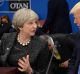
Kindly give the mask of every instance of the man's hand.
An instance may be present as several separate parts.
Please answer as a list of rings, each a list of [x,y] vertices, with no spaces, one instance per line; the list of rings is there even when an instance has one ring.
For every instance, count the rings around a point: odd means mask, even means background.
[[[59,63],[59,67],[68,68],[68,66],[69,60],[68,60],[64,62],[60,64]]]

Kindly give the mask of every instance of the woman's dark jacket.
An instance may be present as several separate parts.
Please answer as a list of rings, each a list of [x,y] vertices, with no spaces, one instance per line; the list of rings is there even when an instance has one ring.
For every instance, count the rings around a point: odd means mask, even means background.
[[[34,72],[33,74],[45,74],[49,60],[49,54],[47,42],[43,41],[37,37],[36,36],[34,37],[33,38],[28,48],[29,53],[30,57],[30,63],[32,68]],[[17,33],[13,32],[15,33],[8,33],[4,34],[1,40],[0,49],[0,66],[4,66],[4,67],[8,66],[9,68],[9,65],[7,61],[8,57],[9,56],[11,51],[12,51],[12,47],[14,46],[17,35]]]

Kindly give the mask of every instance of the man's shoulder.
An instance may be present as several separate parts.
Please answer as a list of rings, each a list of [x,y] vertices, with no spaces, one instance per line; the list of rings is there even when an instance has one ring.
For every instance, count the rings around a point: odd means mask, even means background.
[[[80,32],[75,32],[77,33],[72,33],[68,35],[73,39],[77,39],[75,40],[80,39]]]

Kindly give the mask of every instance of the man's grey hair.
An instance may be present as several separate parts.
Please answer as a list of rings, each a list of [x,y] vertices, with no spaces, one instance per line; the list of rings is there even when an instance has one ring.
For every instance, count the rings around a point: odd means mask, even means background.
[[[38,20],[40,18],[38,16],[33,10],[25,8],[23,8],[18,10],[17,10],[14,15],[13,18],[12,23],[15,29],[19,29],[18,28],[23,26],[25,22],[30,22],[34,20]]]

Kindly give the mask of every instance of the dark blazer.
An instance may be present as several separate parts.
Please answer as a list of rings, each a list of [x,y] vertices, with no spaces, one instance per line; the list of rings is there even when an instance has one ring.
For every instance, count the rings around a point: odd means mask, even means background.
[[[32,42],[28,48],[29,50],[30,59],[30,63],[34,72],[33,74],[45,74],[46,72],[47,67],[49,60],[49,54],[47,42],[43,41],[37,37],[33,37],[33,38]],[[4,34],[1,40],[0,51],[0,65],[3,66],[9,66],[8,62],[7,64],[7,59],[10,54],[11,50],[11,48],[12,48],[16,38],[17,34],[18,33],[13,32],[15,33],[10,33]]]
[[[61,56],[61,62],[63,62],[67,60],[71,57],[71,54],[73,50],[74,46],[73,40],[70,36],[70,34],[55,34],[51,35],[56,46],[56,47],[59,52]]]
[[[47,41],[50,41],[48,42],[52,44],[52,41],[50,40],[49,39],[50,36],[53,40],[54,41],[54,45],[56,46],[56,48],[58,51],[60,55],[61,59],[57,59],[53,56],[53,60],[52,58],[49,71],[50,74],[50,72],[54,74],[67,74],[68,70],[68,68],[63,68],[59,67],[60,64],[70,59],[71,58],[74,46],[74,42],[75,36],[74,34],[60,34],[62,33],[58,34],[46,35],[42,35],[42,37],[41,38]],[[53,51],[52,50],[53,55],[54,55]],[[78,38],[78,37],[77,36],[77,38]]]
[[[49,34],[60,33],[71,33],[72,31],[71,25],[69,17],[69,10],[68,5],[66,1],[67,0],[49,0],[48,5],[48,10],[47,17],[42,29],[44,33],[45,31],[45,34],[48,30],[49,32]]]
[[[69,70],[68,74],[78,74],[78,69],[80,62],[80,33],[77,33],[72,36],[76,35],[75,36],[74,38],[75,40],[75,45],[72,57],[69,64]]]
[[[11,24],[5,24],[1,25],[0,23],[0,40],[2,36],[4,33],[9,33],[11,26]]]
[[[59,67],[59,63],[60,64],[70,59],[72,55],[72,53],[74,46],[73,40],[70,36],[70,34],[54,34],[50,36],[53,38],[54,44],[55,44],[58,51],[61,57],[61,58],[62,59],[58,60],[53,57],[52,63],[51,64],[51,68],[50,68],[53,73],[54,74],[67,74],[68,70],[68,68],[63,68]]]
[[[57,60],[53,59],[52,65],[53,65],[51,69],[55,72],[52,72],[56,74],[62,73],[60,74],[67,74],[68,71],[68,74],[77,74],[78,70],[78,67],[80,63],[80,33],[79,32],[77,33],[63,34],[56,34],[52,35],[53,41],[54,39],[54,42],[57,46],[57,48],[61,56],[61,60]],[[58,67],[59,65],[58,64],[65,61],[65,60],[69,60],[67,59],[71,59],[69,65],[69,70],[67,69],[63,69],[62,67],[62,69]]]

